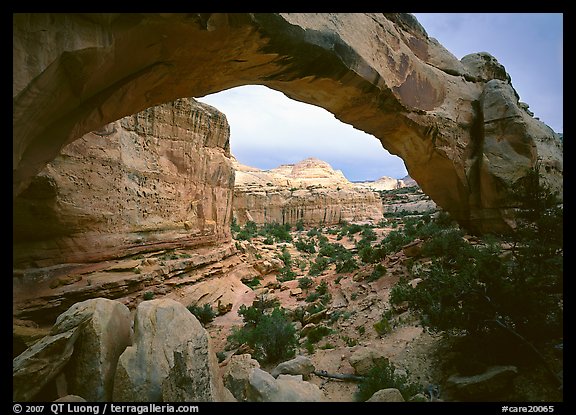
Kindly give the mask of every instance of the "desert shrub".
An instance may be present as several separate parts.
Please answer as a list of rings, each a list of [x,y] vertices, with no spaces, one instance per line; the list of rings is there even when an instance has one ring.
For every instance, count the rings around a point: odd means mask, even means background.
[[[240,229],[240,231],[236,233],[235,239],[240,240],[250,240],[257,235],[257,225],[256,223],[252,221],[248,221],[244,226],[244,227]]]
[[[232,217],[232,219],[230,227],[233,234],[239,232],[240,232],[241,228],[237,223],[237,221],[235,217]]]
[[[406,401],[421,391],[422,387],[416,383],[409,381],[408,376],[396,374],[394,365],[386,359],[381,363],[374,366],[359,384],[358,389],[355,395],[355,400],[363,402],[370,398],[373,394],[379,390],[387,388],[394,388],[398,389]]]
[[[313,292],[309,294],[308,294],[305,300],[307,302],[313,302],[317,300],[320,296],[321,295],[317,292]]]
[[[292,237],[290,233],[291,228],[290,224],[279,224],[275,222],[273,223],[267,223],[262,226],[259,232],[260,235],[268,237],[266,238],[272,240],[278,243],[281,242],[292,242]]]
[[[329,260],[328,259],[324,257],[318,256],[313,263],[312,261],[308,272],[308,275],[313,276],[317,276],[327,269],[330,264]]]
[[[293,280],[296,278],[296,273],[291,269],[292,263],[292,256],[284,245],[281,254],[277,254],[277,257],[283,261],[285,265],[279,270],[277,278],[279,282],[283,282]]]
[[[297,221],[297,222],[295,226],[296,231],[303,231],[304,229],[304,225],[302,220],[301,220]]]
[[[212,308],[210,304],[204,304],[204,306],[200,307],[196,305],[191,305],[186,308],[203,324],[201,325],[205,325],[213,321],[216,316],[216,314]]]
[[[353,347],[357,345],[359,341],[358,340],[345,335],[342,335],[341,338],[348,347]]]
[[[313,281],[311,278],[307,277],[302,277],[298,279],[298,287],[304,290],[305,290],[311,287],[313,283]]]
[[[372,273],[368,276],[367,280],[371,282],[377,280],[386,274],[386,269],[383,265],[379,264],[376,264]]]
[[[361,241],[357,245],[358,255],[362,262],[367,264],[380,262],[384,259],[387,253],[387,249],[381,245],[383,244],[373,247],[370,243]]]
[[[554,195],[538,183],[537,172],[527,175],[524,183],[518,186],[517,197],[521,207],[516,216],[517,226],[516,231],[506,236],[484,238],[484,244],[473,246],[467,243],[456,230],[444,230],[424,244],[422,251],[435,256],[430,267],[422,271],[423,280],[413,289],[405,280],[392,289],[390,300],[393,305],[407,300],[411,308],[419,313],[423,324],[432,330],[463,334],[479,339],[492,338],[492,343],[499,342],[498,349],[512,360],[518,355],[519,346],[541,359],[535,346],[563,337],[563,310],[562,305],[563,281],[563,244],[562,237],[563,211]],[[500,242],[505,242],[513,248],[504,253]]]
[[[318,294],[323,295],[327,293],[328,291],[328,286],[326,281],[324,280],[317,286],[315,290]]]
[[[284,262],[285,266],[287,267],[291,267],[292,263],[292,257],[290,253],[284,245],[282,248],[281,254],[277,254],[277,257]]]
[[[294,242],[294,245],[299,251],[307,253],[315,253],[316,249],[314,241],[311,239],[305,240],[301,238],[298,239],[298,240]]]
[[[143,294],[143,299],[146,300],[152,300],[154,297],[154,293],[150,291],[148,291]]]
[[[245,324],[242,328],[235,327],[227,341],[237,345],[246,344],[254,350],[254,358],[261,362],[272,363],[292,358],[295,354],[295,349],[298,343],[298,339],[296,335],[296,330],[288,317],[286,312],[283,308],[275,307],[270,314],[264,312],[261,305],[247,307],[243,305],[238,312],[243,318]]]
[[[358,265],[355,259],[351,256],[347,258],[336,262],[336,266],[335,269],[337,273],[341,273],[350,272],[356,269],[358,269]]]
[[[321,233],[315,226],[308,231],[306,235],[309,237],[320,236],[321,234]]]
[[[331,329],[327,327],[322,325],[318,325],[310,330],[307,335],[307,340],[308,342],[313,344],[318,342],[324,337],[330,334],[332,334],[332,330]]]
[[[377,239],[377,235],[376,234],[372,228],[368,226],[365,226],[362,231],[362,239],[370,242],[373,241],[375,241]]]
[[[383,316],[380,320],[373,325],[373,326],[377,333],[381,336],[389,333],[392,331],[392,327],[386,316]]]
[[[404,232],[399,230],[393,230],[384,238],[380,244],[380,248],[389,253],[393,253],[397,252],[405,245],[413,241],[415,239],[406,233],[406,226]]]
[[[256,276],[251,279],[246,281],[243,281],[244,284],[249,287],[253,290],[260,285],[260,281],[259,277],[256,277]]]
[[[362,225],[354,224],[352,224],[348,226],[347,233],[348,235],[352,235],[360,232],[364,229]]]
[[[285,266],[278,271],[277,280],[280,282],[284,282],[294,280],[296,277],[296,273],[289,267]]]

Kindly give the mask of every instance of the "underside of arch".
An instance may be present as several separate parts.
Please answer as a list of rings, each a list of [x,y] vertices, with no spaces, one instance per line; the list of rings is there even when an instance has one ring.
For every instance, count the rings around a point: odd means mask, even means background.
[[[425,32],[413,16],[406,14],[325,14],[18,14],[14,16],[13,147],[13,196],[18,196],[30,185],[31,179],[69,143],[120,118],[181,97],[197,97],[245,84],[261,84],[280,91],[294,99],[326,108],[340,120],[377,137],[388,151],[403,158],[409,173],[439,206],[450,212],[462,225],[476,232],[503,231],[509,227],[510,190],[538,161],[546,181],[558,190],[562,188],[562,144],[551,129],[533,117],[521,103],[504,68],[488,54],[478,54],[458,60]]]

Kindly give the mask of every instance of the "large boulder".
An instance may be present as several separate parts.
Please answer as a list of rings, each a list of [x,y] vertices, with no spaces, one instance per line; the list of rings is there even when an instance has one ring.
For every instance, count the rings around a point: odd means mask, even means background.
[[[348,359],[350,364],[354,369],[356,374],[363,376],[367,374],[374,367],[378,365],[384,364],[388,360],[384,353],[377,349],[370,347],[359,347],[352,353]]]
[[[405,401],[402,395],[398,389],[394,388],[387,388],[376,391],[366,402],[403,402]]]
[[[71,359],[66,368],[69,392],[72,394],[81,396],[88,401],[111,401],[113,383],[117,362],[120,355],[131,343],[131,328],[132,320],[129,309],[120,302],[101,298],[80,302],[73,306],[65,313],[59,317],[56,324],[69,324],[75,321],[81,321],[83,315],[87,313],[91,316],[84,325],[81,334],[75,343],[74,352]]]
[[[164,402],[222,402],[232,400],[229,396],[230,392],[226,391],[218,372],[218,364],[215,355],[208,346],[209,341],[208,334],[205,330],[199,337],[186,343],[183,348],[174,351],[174,363],[167,376],[162,383],[162,397]]]
[[[49,334],[31,346],[13,360],[13,400],[26,401],[32,399],[45,386],[61,374],[65,373],[69,392],[91,401],[111,400],[112,384],[118,358],[131,340],[131,322],[130,313],[126,306],[118,302],[102,298],[97,298],[75,304],[58,317]]]
[[[55,333],[45,337],[27,349],[13,360],[13,401],[30,401],[49,382],[58,376],[71,357],[74,350],[74,345],[81,331],[81,327],[76,326],[60,333]]]
[[[283,362],[279,364],[273,369],[271,373],[273,377],[278,378],[278,376],[283,374],[294,375],[301,375],[304,380],[308,380],[315,369],[315,367],[309,357],[299,355],[292,359],[288,361]]]
[[[252,401],[261,402],[321,402],[326,400],[324,393],[314,384],[304,381],[301,376],[285,375],[279,375],[276,380],[271,374],[258,368],[255,368],[250,371],[249,380],[248,400]]]
[[[162,385],[175,364],[175,355],[178,356],[178,364],[172,377],[184,376],[189,378],[191,371],[199,370],[197,374],[202,378],[197,384],[204,387],[199,396],[207,398],[214,393],[215,369],[210,357],[213,353],[209,342],[207,333],[195,316],[180,303],[174,300],[166,298],[141,302],[136,311],[134,325],[134,343],[120,355],[114,381],[113,401],[160,402],[163,395]],[[168,394],[184,396],[184,392],[176,389],[168,384],[166,388]]]
[[[256,368],[260,368],[259,362],[252,358],[250,354],[243,354],[241,355],[234,355],[230,358],[223,375],[224,385],[233,395],[238,401],[243,402],[248,400],[249,383],[249,379],[251,371]]]

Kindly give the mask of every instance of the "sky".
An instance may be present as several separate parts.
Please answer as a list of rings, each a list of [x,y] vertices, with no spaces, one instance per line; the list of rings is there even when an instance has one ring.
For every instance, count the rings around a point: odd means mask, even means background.
[[[283,164],[292,164],[309,157],[315,157],[327,162],[335,169],[341,170],[350,181],[375,180],[383,176],[403,178],[407,173],[403,160],[387,152],[376,138],[339,121],[330,113],[322,108],[292,100],[279,92],[260,85],[238,87],[197,99],[212,106],[225,113],[231,128],[230,142],[232,154],[243,164],[262,169],[271,169]],[[504,65],[521,100],[529,105],[533,114],[557,132],[563,132],[563,15],[559,13],[414,13],[430,37],[434,37],[449,51],[459,59],[470,53],[488,52]]]

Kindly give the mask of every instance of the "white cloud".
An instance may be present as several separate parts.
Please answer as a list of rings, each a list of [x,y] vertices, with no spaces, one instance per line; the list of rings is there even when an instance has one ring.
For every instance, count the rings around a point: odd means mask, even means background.
[[[336,169],[341,169],[350,180],[373,180],[385,175],[401,177],[407,174],[401,159],[388,153],[376,138],[339,121],[330,113],[322,108],[292,100],[280,92],[261,86],[245,86],[232,89],[198,99],[213,106],[226,114],[231,130],[231,151],[242,163],[265,169],[296,162],[308,157],[317,157],[330,163]]]

